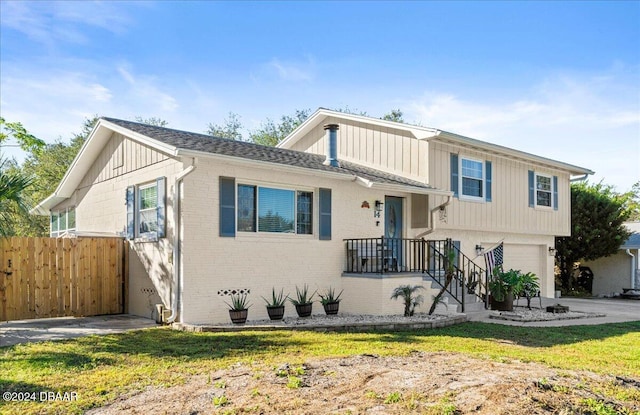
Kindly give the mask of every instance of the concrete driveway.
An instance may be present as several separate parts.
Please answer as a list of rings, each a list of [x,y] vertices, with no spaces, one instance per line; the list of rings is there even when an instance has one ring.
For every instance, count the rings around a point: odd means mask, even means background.
[[[484,311],[468,313],[469,321],[479,321],[499,324],[514,325],[539,326],[544,327],[578,325],[591,325],[635,321],[640,321],[640,300],[636,300],[615,298],[579,298],[565,297],[556,299],[548,298],[542,298],[543,307],[558,304],[564,305],[569,307],[571,311],[590,313],[604,314],[604,317],[595,317],[566,320],[561,320],[530,322],[525,322],[491,319],[490,316],[491,311]],[[539,301],[537,297],[531,301],[532,307],[539,307]],[[526,306],[526,299],[521,299],[514,305]]]
[[[104,316],[82,317],[68,317],[0,322],[0,347],[13,345],[21,343],[67,339],[90,335],[104,335],[157,326],[154,320],[130,315],[108,315]]]

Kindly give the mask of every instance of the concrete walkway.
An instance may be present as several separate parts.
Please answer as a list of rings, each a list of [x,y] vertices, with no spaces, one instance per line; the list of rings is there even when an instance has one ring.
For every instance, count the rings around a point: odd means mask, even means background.
[[[128,315],[107,315],[105,316],[81,317],[67,317],[13,321],[0,323],[0,347],[23,343],[67,339],[90,335],[104,335],[157,326],[154,320]]]
[[[640,321],[640,300],[635,300],[612,298],[576,298],[567,297],[563,298],[553,299],[542,298],[543,307],[551,305],[560,304],[569,307],[570,311],[589,313],[604,314],[604,317],[592,317],[566,320],[536,321],[526,322],[492,319],[490,314],[498,312],[486,310],[467,314],[469,321],[478,321],[490,323],[520,326],[545,327],[565,326],[574,325],[594,325],[612,323],[635,321]],[[539,307],[539,298],[534,298],[531,302],[532,307]],[[526,299],[520,299],[519,302],[515,302],[514,305],[526,306]]]

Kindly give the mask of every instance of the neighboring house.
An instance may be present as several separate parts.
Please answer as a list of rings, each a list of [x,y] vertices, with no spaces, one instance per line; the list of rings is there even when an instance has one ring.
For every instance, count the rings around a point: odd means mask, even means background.
[[[594,261],[582,262],[580,265],[589,267],[593,273],[593,277],[592,294],[598,296],[613,296],[623,293],[623,288],[640,289],[640,222],[628,222],[624,224],[632,233],[628,239],[619,249],[617,253],[607,257],[600,258]]]
[[[268,317],[260,296],[268,297],[273,287],[294,294],[296,285],[308,284],[313,290],[344,289],[341,312],[381,314],[402,312],[402,305],[389,299],[392,290],[400,284],[421,284],[430,277],[437,278],[443,264],[441,242],[426,242],[452,238],[461,278],[471,278],[470,271],[484,267],[482,253],[503,241],[506,266],[534,272],[541,278],[542,296],[554,296],[553,257],[554,237],[569,235],[570,208],[569,185],[572,176],[592,174],[591,170],[437,130],[320,109],[275,148],[109,118],[101,118],[53,195],[35,209],[52,217],[52,236],[62,234],[124,236],[131,240],[129,299],[129,313],[150,317],[157,303],[172,311],[169,319],[189,323],[229,322],[226,302],[230,292],[250,292],[251,319]],[[286,314],[295,315],[291,305]]]

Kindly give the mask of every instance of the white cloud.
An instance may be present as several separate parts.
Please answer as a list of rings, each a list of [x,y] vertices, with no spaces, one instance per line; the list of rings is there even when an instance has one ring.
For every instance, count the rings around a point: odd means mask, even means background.
[[[263,73],[267,76],[275,76],[282,81],[291,82],[303,82],[312,81],[315,77],[315,60],[310,56],[302,61],[286,61],[276,58],[271,59],[269,62],[263,65]]]
[[[151,108],[152,113],[154,108],[163,112],[172,112],[178,109],[179,105],[176,99],[170,94],[161,90],[157,85],[158,81],[154,76],[134,76],[126,65],[119,65],[117,71],[128,84],[130,88],[126,93],[135,102],[144,102],[143,108]]]
[[[81,44],[89,42],[89,38],[82,33],[87,26],[100,28],[109,32],[119,34],[124,33],[132,22],[121,2],[87,1],[76,1],[72,2],[64,1],[57,2],[45,1],[30,2],[24,1],[3,1],[0,17],[0,25],[21,32],[34,41],[52,47],[58,42]],[[142,1],[132,3],[137,6],[144,4]]]
[[[601,75],[591,76],[561,76],[550,78],[511,101],[498,101],[489,96],[480,101],[466,98],[463,93],[457,94],[435,91],[426,92],[420,97],[402,103],[402,108],[406,108],[406,119],[416,119],[422,124],[507,146],[590,168],[596,171],[594,179],[617,185],[620,190],[630,189],[632,183],[640,180],[640,103],[638,99],[637,68],[627,68],[626,72],[615,71]]]

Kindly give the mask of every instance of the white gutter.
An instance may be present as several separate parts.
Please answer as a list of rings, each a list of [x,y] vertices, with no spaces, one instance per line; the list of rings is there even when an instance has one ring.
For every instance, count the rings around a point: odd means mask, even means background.
[[[631,261],[631,283],[630,287],[633,291],[636,287],[635,288],[636,272],[636,258],[630,249],[626,249],[626,253],[632,258]]]
[[[570,181],[571,183],[576,182],[580,182],[586,180],[588,178],[589,174],[583,174],[585,175],[574,178],[570,178]]]
[[[181,225],[180,220],[181,215],[180,208],[181,193],[180,188],[182,180],[196,169],[196,159],[192,157],[191,165],[177,175],[175,179],[173,194],[174,231],[174,237],[172,254],[173,256],[173,294],[171,302],[171,309],[172,313],[167,319],[167,323],[172,323],[176,320],[179,311],[180,293],[182,283],[181,262],[181,247],[180,229]]]
[[[442,210],[451,203],[452,199],[452,195],[448,195],[446,201],[438,206],[437,206],[430,211],[431,215],[431,222],[432,226],[426,231],[415,236],[416,239],[421,238],[425,236],[434,232],[436,228],[435,213],[440,210]]]

